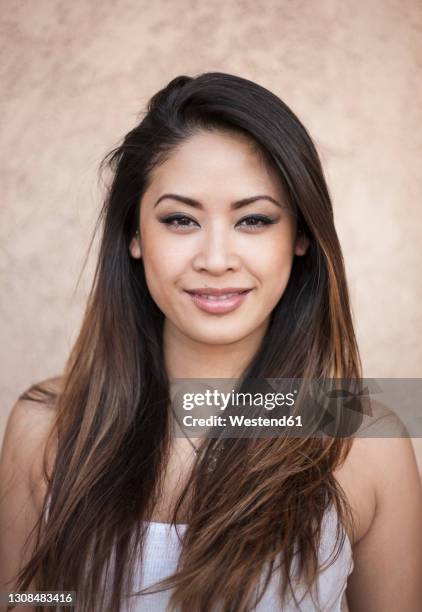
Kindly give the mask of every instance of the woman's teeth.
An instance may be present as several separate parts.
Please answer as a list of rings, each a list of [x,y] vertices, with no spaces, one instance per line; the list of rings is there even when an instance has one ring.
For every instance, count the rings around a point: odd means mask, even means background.
[[[240,294],[240,292],[238,293],[232,293],[219,296],[202,294],[195,294],[203,298],[205,298],[212,301],[224,301],[224,300],[234,296]]]

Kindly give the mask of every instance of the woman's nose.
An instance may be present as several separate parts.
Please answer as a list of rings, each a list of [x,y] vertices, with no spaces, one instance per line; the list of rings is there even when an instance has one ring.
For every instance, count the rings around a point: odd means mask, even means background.
[[[224,228],[217,226],[204,231],[198,244],[198,249],[193,260],[193,266],[196,271],[207,271],[213,274],[221,274],[227,271],[239,269],[241,261],[240,255],[236,249],[236,242],[235,237],[231,235],[230,229]]]

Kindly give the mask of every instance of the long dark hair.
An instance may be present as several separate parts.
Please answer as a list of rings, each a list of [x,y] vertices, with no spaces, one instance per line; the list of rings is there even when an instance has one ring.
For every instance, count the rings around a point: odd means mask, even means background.
[[[38,590],[77,590],[79,610],[118,611],[121,600],[129,593],[138,552],[142,553],[146,524],[159,497],[171,439],[168,418],[170,396],[162,345],[163,315],[148,292],[142,261],[131,257],[128,248],[138,226],[140,200],[151,179],[151,171],[180,144],[199,130],[233,130],[248,136],[280,176],[290,206],[311,244],[303,257],[295,257],[287,288],[273,312],[265,338],[244,374],[256,378],[279,377],[321,379],[328,377],[359,378],[361,369],[351,316],[342,255],[334,224],[332,206],[316,148],[302,123],[276,95],[249,80],[223,73],[207,73],[194,78],[179,75],[153,97],[142,120],[106,158],[103,165],[114,172],[101,214],[102,236],[94,280],[81,329],[64,371],[62,391],[55,396],[56,418],[47,447],[57,444],[56,459],[50,474],[45,467],[47,494],[38,526],[35,553],[20,573],[17,588],[25,590],[34,578]],[[345,538],[340,526],[352,523],[350,509],[333,473],[346,457],[351,445],[345,438],[297,437],[262,439],[207,439],[174,510],[173,523],[177,523],[182,500],[189,494],[190,513],[177,572],[164,585],[173,587],[171,603],[185,612],[208,611],[219,603],[225,611],[247,612],[255,602],[258,581],[268,563],[271,568],[282,557],[283,598],[287,597],[296,545],[300,575],[310,588],[318,573],[318,552],[323,518],[328,507],[335,506],[339,518],[337,542]],[[31,389],[23,397],[35,399],[40,386]],[[47,496],[50,500],[49,519],[45,520]],[[106,575],[107,591],[102,586]]]

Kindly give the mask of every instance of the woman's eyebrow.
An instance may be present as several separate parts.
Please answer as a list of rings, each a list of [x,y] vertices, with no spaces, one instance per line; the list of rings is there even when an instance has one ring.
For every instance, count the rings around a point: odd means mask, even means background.
[[[271,202],[281,208],[286,206],[268,195],[258,195],[239,200],[231,203],[230,208],[232,211],[255,202],[259,200],[266,200]],[[161,195],[154,205],[154,209],[163,199],[172,199],[178,201],[195,208],[203,209],[203,205],[197,200],[193,199],[189,197],[179,195],[177,194],[170,193]]]

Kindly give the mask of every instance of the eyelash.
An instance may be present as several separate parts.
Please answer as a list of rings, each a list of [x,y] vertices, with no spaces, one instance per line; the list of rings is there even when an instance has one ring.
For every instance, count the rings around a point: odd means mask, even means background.
[[[258,224],[248,225],[243,225],[243,227],[247,227],[253,229],[260,229],[265,226],[273,224],[277,222],[269,217],[262,215],[251,215],[241,219],[239,223],[248,220],[252,219],[261,222]],[[180,215],[173,215],[159,219],[160,222],[174,228],[191,228],[191,225],[178,224],[174,224],[173,221],[187,220],[196,223],[193,219],[184,215],[178,214]]]

